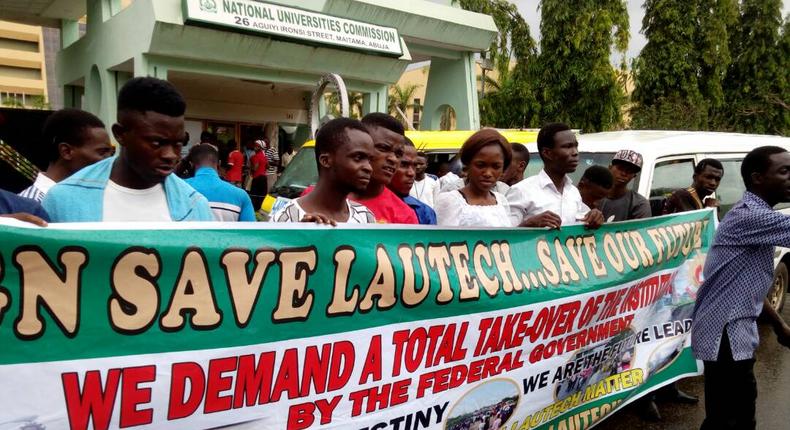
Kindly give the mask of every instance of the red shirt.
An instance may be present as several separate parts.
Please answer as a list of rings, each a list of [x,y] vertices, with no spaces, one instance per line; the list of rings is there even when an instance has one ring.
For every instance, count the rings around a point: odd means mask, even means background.
[[[264,151],[257,151],[251,158],[250,162],[252,167],[253,166],[257,165],[257,169],[253,172],[252,176],[254,177],[265,176],[268,163],[266,156]]]
[[[240,182],[242,179],[242,170],[244,162],[244,157],[242,153],[238,150],[234,150],[229,154],[228,159],[228,163],[230,166],[225,175],[227,180],[233,182]]]
[[[386,187],[384,187],[383,191],[376,197],[369,199],[354,199],[349,196],[349,199],[365,206],[375,215],[377,223],[408,224],[419,224],[416,214],[412,208],[402,201],[399,197]],[[314,186],[311,185],[302,192],[301,196],[305,196],[313,190]]]

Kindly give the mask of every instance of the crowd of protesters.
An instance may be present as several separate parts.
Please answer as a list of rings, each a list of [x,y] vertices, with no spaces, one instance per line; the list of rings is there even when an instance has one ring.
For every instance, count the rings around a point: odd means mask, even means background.
[[[470,228],[493,227],[526,227],[555,229],[576,223],[594,229],[605,223],[651,217],[650,203],[629,186],[644,163],[640,154],[626,147],[616,153],[608,166],[590,166],[576,186],[568,176],[580,166],[576,134],[565,124],[555,123],[544,126],[537,136],[537,147],[544,166],[537,175],[524,178],[530,155],[525,145],[509,142],[493,128],[477,131],[463,144],[457,157],[463,168],[455,174],[447,164],[439,165],[435,176],[428,172],[428,158],[406,137],[401,123],[387,114],[369,113],[361,121],[345,118],[333,119],[319,129],[314,146],[319,181],[270,217],[273,222],[421,224]],[[245,143],[244,147],[233,141],[219,149],[210,133],[201,134],[201,142],[186,150],[184,124],[185,100],[170,83],[153,78],[134,78],[119,91],[116,123],[109,128],[119,146],[116,154],[104,123],[92,114],[69,108],[52,114],[42,129],[50,164],[20,196],[0,189],[0,214],[43,226],[48,222],[255,221],[255,213],[276,178],[279,167],[292,159],[292,149],[281,154],[264,137]],[[698,359],[705,360],[707,416],[703,429],[753,428],[756,388],[752,371],[757,334],[755,324],[771,281],[773,246],[790,246],[790,218],[773,211],[774,204],[790,201],[790,153],[779,147],[759,147],[747,155],[740,170],[747,192],[722,221],[705,267],[706,282],[701,287],[695,309],[692,347]],[[697,164],[689,187],[675,191],[664,203],[663,214],[718,206],[714,194],[725,172],[720,161],[706,158]],[[698,400],[671,386],[641,402],[647,418],[661,419],[654,400],[661,397],[690,404]],[[769,306],[764,307],[781,343],[790,346],[790,329]]]

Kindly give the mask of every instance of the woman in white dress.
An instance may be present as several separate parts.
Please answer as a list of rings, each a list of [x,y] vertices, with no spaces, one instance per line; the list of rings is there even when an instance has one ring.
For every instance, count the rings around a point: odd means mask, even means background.
[[[488,227],[512,227],[509,215],[510,211],[506,197],[492,190],[512,159],[512,154],[509,142],[495,129],[483,129],[470,136],[460,150],[459,155],[467,175],[466,185],[462,189],[441,193],[437,196],[435,206],[438,225],[449,226]]]

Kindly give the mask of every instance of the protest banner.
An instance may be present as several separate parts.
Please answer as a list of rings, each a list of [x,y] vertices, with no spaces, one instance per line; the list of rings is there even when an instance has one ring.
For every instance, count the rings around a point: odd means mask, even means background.
[[[228,426],[268,429],[475,429],[484,420],[507,429],[586,429],[647,391],[699,370],[690,350],[690,320],[705,257],[713,236],[714,218],[710,210],[608,225],[594,231],[571,225],[560,230],[314,227],[310,225],[152,224],[77,224],[35,228],[0,223],[0,429],[22,428],[71,429],[143,428],[174,429]]]

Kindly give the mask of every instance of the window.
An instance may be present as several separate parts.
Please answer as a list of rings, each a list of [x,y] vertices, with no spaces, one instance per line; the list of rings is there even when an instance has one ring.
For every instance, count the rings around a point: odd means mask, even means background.
[[[665,199],[677,189],[689,187],[691,183],[695,164],[693,158],[683,158],[657,162],[654,169],[650,191],[649,199],[653,216],[661,214]]]
[[[421,100],[418,98],[414,98],[413,109],[413,115],[412,124],[414,129],[417,130],[420,128],[421,103]]]
[[[742,163],[742,159],[725,159],[721,160],[724,170],[724,175],[716,192],[719,203],[719,215],[720,219],[742,198],[745,188],[740,173],[740,168]]]

